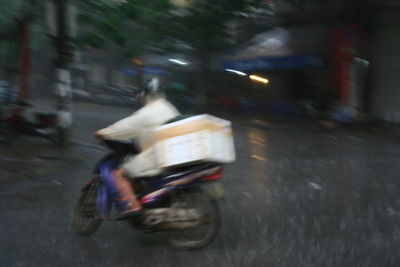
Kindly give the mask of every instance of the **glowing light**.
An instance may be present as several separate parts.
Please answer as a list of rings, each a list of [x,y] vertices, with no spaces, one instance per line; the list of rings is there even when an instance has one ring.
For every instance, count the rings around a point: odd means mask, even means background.
[[[188,65],[189,63],[183,60],[179,59],[168,59],[169,61],[180,65]]]
[[[265,78],[255,75],[250,75],[249,78],[256,81],[266,84],[270,83],[269,82],[269,80]]]
[[[247,74],[243,72],[231,69],[226,69],[224,70],[230,72],[243,76],[247,76]]]

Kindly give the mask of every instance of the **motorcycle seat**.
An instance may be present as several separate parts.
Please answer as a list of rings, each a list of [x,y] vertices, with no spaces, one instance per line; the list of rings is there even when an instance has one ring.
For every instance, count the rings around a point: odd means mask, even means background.
[[[175,177],[188,175],[194,173],[211,168],[218,166],[219,165],[214,163],[210,163],[206,162],[208,163],[199,163],[182,166],[178,168],[170,168],[166,170],[162,173],[158,175],[149,177],[131,177],[130,179],[137,181],[149,179],[160,179],[166,177],[172,176]]]
[[[179,115],[171,119],[164,123],[165,124],[167,124],[179,121],[185,119],[186,119],[193,116],[194,115]]]
[[[192,164],[188,165],[174,168],[167,169],[163,174],[164,177],[172,176],[183,176],[198,172],[204,170],[218,166],[218,164],[207,162],[204,162],[200,163]]]

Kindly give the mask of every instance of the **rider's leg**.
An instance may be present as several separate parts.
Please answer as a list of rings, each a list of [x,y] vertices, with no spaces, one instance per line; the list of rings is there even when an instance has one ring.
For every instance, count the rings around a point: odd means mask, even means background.
[[[129,212],[138,211],[142,209],[142,207],[135,195],[134,189],[132,188],[131,184],[128,179],[123,176],[123,170],[121,169],[117,169],[117,170],[113,172],[113,176],[117,190],[122,194],[123,200],[124,200],[128,203],[127,206],[127,210],[124,212]]]

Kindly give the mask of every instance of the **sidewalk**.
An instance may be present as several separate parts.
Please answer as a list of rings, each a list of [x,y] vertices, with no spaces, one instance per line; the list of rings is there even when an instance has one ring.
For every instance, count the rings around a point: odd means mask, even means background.
[[[78,163],[84,160],[84,158],[75,147],[63,150],[45,140],[26,137],[22,137],[16,142],[9,145],[4,145],[0,144],[0,187],[33,179],[45,176]]]
[[[24,181],[38,179],[51,174],[60,172],[72,166],[87,160],[98,158],[97,154],[105,153],[93,138],[92,134],[95,130],[110,124],[111,121],[115,121],[119,118],[126,116],[125,109],[113,109],[88,103],[75,103],[74,107],[75,117],[74,125],[72,127],[71,145],[68,149],[64,150],[58,147],[47,140],[39,138],[26,136],[21,136],[13,143],[9,145],[0,144],[0,188],[4,186],[19,183]],[[39,110],[54,110],[54,99],[50,98],[37,98],[29,100]],[[115,119],[113,115],[96,118],[96,114],[100,114],[111,111],[111,113],[116,112]],[[122,112],[120,116],[118,112]]]

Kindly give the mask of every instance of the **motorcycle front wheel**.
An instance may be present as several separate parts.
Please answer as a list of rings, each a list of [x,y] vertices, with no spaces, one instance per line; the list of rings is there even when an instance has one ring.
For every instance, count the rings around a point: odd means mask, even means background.
[[[194,209],[200,213],[201,221],[199,225],[193,228],[181,230],[172,230],[169,234],[169,242],[173,247],[181,249],[198,249],[206,246],[216,237],[219,227],[220,218],[218,206],[216,201],[211,199],[204,191],[198,190],[194,191],[182,192],[171,197],[174,205],[178,204],[181,208],[184,207],[190,209]]]
[[[95,233],[102,223],[102,219],[97,215],[96,206],[96,200],[97,192],[101,184],[100,180],[95,178],[90,184],[86,185],[84,189],[82,190],[75,209],[74,224],[75,228],[78,233],[83,236],[87,236]]]

